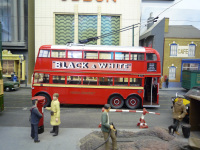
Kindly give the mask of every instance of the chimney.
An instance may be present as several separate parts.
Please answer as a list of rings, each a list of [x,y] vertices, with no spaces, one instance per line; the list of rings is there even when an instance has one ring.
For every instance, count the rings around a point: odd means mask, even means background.
[[[148,29],[154,24],[153,19],[154,19],[153,15],[153,11],[152,13],[151,11],[150,16],[147,21],[147,29]]]
[[[168,32],[169,22],[169,18],[165,18],[165,27],[164,32]]]

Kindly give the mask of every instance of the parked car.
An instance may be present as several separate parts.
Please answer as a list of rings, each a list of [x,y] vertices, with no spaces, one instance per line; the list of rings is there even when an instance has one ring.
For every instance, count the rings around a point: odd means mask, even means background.
[[[3,77],[3,79],[4,91],[9,92],[7,91],[17,90],[20,86],[19,82],[14,82],[8,78],[7,77]]]
[[[194,87],[187,92],[187,93],[181,96],[185,97],[183,99],[183,103],[186,107],[187,113],[185,117],[184,118],[185,121],[188,122],[189,122],[189,117],[190,103],[190,97],[189,96],[191,95],[200,96],[200,86],[196,87]],[[176,97],[172,97],[171,100],[174,106],[174,103],[178,100],[177,96],[178,98],[178,91],[176,94]],[[173,106],[172,107],[173,109]]]

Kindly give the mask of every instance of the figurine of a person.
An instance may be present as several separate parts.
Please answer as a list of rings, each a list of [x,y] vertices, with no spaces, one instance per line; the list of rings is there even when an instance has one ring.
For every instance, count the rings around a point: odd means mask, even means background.
[[[106,140],[105,146],[105,150],[109,150],[109,142],[108,137],[109,139],[109,133],[112,140],[112,148],[113,150],[117,150],[117,145],[116,136],[115,134],[113,125],[110,125],[109,120],[109,116],[108,112],[109,112],[111,107],[110,104],[105,104],[104,107],[104,111],[101,116],[101,130],[103,134],[104,138],[105,142]]]
[[[178,131],[180,123],[187,113],[185,106],[183,103],[183,99],[184,97],[180,95],[178,97],[177,103],[176,101],[173,107],[173,125],[172,125],[168,127],[169,129],[169,133],[171,133],[171,129],[173,129],[176,134],[179,135],[179,132]]]
[[[53,95],[53,99],[51,103],[51,107],[47,107],[44,109],[50,110],[51,116],[50,124],[53,126],[53,129],[54,130],[50,131],[50,133],[54,133],[53,136],[57,136],[59,131],[59,126],[61,122],[60,119],[60,103],[58,99],[59,95],[58,93],[54,93]]]
[[[169,80],[167,76],[165,81],[166,83],[166,88],[168,88]]]
[[[38,99],[34,99],[33,101],[32,99],[32,103],[33,105],[31,109],[30,108],[31,116],[30,114],[31,129],[31,136],[34,140],[35,143],[41,142],[40,141],[38,138],[38,124],[40,120],[42,117],[42,115],[39,111],[37,107]]]

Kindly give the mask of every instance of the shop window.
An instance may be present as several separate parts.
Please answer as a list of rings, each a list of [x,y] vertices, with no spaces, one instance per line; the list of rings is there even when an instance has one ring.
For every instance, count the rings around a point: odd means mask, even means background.
[[[142,86],[142,78],[130,78],[130,86]]]
[[[102,85],[113,85],[113,78],[109,77],[100,77],[99,80],[99,84]]]
[[[127,52],[115,52],[115,60],[129,60],[129,53]]]
[[[68,51],[68,58],[82,58],[82,51]]]
[[[174,43],[170,45],[170,56],[177,56],[177,51],[178,45]]]
[[[176,78],[176,67],[172,66],[169,68],[169,80],[175,80]]]
[[[189,47],[188,56],[190,57],[194,57],[195,56],[195,52],[196,46],[195,44],[190,44]]]
[[[40,50],[39,57],[48,57],[49,59],[50,55],[50,50]]]
[[[57,50],[52,50],[52,52],[51,57],[58,58],[65,58],[66,56],[66,51],[62,50],[63,51]]]
[[[67,79],[67,84],[81,84],[81,77],[79,76],[68,76]]]
[[[58,83],[65,84],[65,76],[53,76],[53,83]]]
[[[114,78],[114,85],[119,85],[128,86],[128,78]]]
[[[99,52],[99,59],[111,59],[109,60],[113,59],[113,52]]]
[[[97,77],[83,77],[83,84],[86,85],[97,85]]]
[[[49,83],[49,74],[39,73],[35,73],[34,78],[34,83]]]
[[[144,53],[131,53],[131,60],[144,60]]]
[[[146,53],[146,60],[151,61],[149,60],[156,61],[157,59],[157,58],[156,54],[152,53]]]
[[[87,59],[98,59],[98,52],[86,51],[84,51],[84,58]]]
[[[198,70],[199,68],[199,64],[197,63],[183,63],[182,70]]]
[[[14,72],[14,60],[3,60],[3,74],[6,75],[12,75],[10,74]]]

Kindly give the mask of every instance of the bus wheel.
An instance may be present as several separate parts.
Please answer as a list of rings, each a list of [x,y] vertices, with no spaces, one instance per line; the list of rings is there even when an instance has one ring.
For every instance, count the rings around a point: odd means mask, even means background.
[[[45,102],[44,107],[50,106],[51,100],[50,98],[47,94],[41,93],[36,96],[44,96],[45,98]]]
[[[125,102],[126,106],[130,109],[135,109],[139,107],[140,106],[140,102],[139,98],[136,97],[136,96],[132,96],[128,98]]]
[[[121,108],[124,104],[124,101],[121,96],[115,96],[111,97],[111,98],[109,102],[112,108],[117,109]]]

